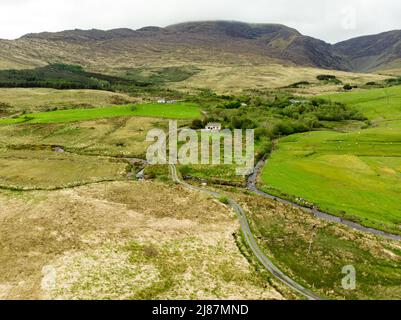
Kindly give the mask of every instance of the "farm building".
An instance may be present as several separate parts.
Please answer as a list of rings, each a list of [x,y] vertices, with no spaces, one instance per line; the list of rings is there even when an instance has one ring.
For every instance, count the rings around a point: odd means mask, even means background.
[[[157,102],[157,103],[162,104],[174,104],[178,102],[175,100],[167,100],[163,98],[164,99],[159,99]]]
[[[219,123],[208,123],[205,128],[205,130],[210,131],[217,132],[221,131],[222,127],[223,126]]]

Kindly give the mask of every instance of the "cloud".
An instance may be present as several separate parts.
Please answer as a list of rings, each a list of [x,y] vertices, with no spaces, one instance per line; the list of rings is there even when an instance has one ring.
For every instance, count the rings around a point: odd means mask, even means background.
[[[400,28],[401,14],[401,2],[394,0],[382,0],[378,2],[374,0],[279,0],[175,0],[23,0],[2,0],[0,4],[0,38],[12,39],[31,32],[52,31],[58,31],[77,28],[86,29],[96,28],[103,29],[126,27],[135,29],[150,25],[164,26],[179,22],[199,20],[235,20],[248,22],[281,23],[297,29],[304,34],[316,37],[331,42],[341,41],[351,37],[375,33]]]

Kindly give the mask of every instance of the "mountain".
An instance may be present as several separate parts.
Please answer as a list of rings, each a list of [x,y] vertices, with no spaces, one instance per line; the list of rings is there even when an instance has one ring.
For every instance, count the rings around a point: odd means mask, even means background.
[[[323,68],[345,70],[345,66],[340,59],[331,53],[331,46],[323,41],[309,37],[303,35],[296,30],[279,24],[250,24],[238,22],[218,21],[212,21],[208,22],[197,22],[177,24],[166,28],[167,31],[172,32],[185,38],[186,41],[213,39],[214,46],[218,44],[222,41],[227,44],[231,42],[242,42],[245,47],[249,50],[253,50],[269,57],[293,63],[298,65],[318,67]]]
[[[42,66],[52,63],[62,63],[79,64],[93,71],[116,73],[129,68],[148,66],[161,66],[183,64],[206,65],[211,64],[230,65],[269,64],[276,63],[281,65],[300,66],[349,71],[373,71],[401,65],[401,31],[393,31],[376,35],[356,38],[333,45],[302,34],[296,30],[280,24],[253,24],[231,21],[204,21],[177,24],[163,28],[152,26],[134,30],[129,29],[99,30],[72,30],[52,33],[48,32],[26,35],[16,40],[0,40],[0,69]]]
[[[344,61],[347,61],[347,67],[352,70],[365,71],[372,71],[401,66],[401,29],[383,33],[375,35],[359,37],[338,43],[333,46],[333,51],[338,55],[342,57]]]
[[[106,31],[94,29],[90,30],[74,30],[51,33],[47,32],[35,34],[28,34],[14,41],[0,41],[0,60],[7,56],[15,62],[25,66],[30,61],[36,66],[53,62],[78,63],[96,68],[99,64],[117,67],[134,64],[150,64],[177,61],[184,61],[188,63],[198,62],[241,63],[264,63],[273,61],[288,64],[345,70],[345,66],[339,57],[332,53],[330,45],[320,40],[304,36],[296,30],[283,25],[273,24],[251,24],[228,21],[208,21],[176,24],[165,28],[153,27],[146,27],[138,30],[122,29],[117,29]]]

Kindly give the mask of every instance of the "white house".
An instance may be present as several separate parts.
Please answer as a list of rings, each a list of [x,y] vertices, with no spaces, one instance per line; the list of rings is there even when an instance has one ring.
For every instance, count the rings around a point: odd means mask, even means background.
[[[157,103],[162,104],[174,104],[178,102],[175,100],[167,100],[163,98],[164,99],[159,99],[157,102]]]
[[[222,125],[219,123],[208,123],[205,128],[205,130],[215,132],[220,132],[222,128]]]

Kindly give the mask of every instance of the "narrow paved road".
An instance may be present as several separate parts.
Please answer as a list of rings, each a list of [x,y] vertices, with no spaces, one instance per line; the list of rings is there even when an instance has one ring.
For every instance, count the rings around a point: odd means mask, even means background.
[[[260,172],[263,168],[267,160],[268,156],[259,161],[255,168],[254,172],[248,179],[247,184],[247,188],[251,191],[263,197],[271,199],[277,201],[286,205],[292,206],[303,210],[312,214],[316,217],[327,221],[341,224],[362,232],[381,236],[392,240],[401,241],[401,236],[385,232],[377,229],[366,227],[352,221],[348,220],[332,215],[328,213],[302,206],[298,204],[267,193],[262,191],[257,188],[256,184],[258,176]]]
[[[244,235],[248,245],[257,258],[263,265],[274,277],[310,300],[323,300],[323,298],[310,291],[287,276],[273,264],[271,260],[263,253],[256,241],[252,233],[244,210],[234,199],[228,199],[228,204],[234,209],[238,216],[242,231]],[[224,196],[216,192],[194,186],[181,181],[177,173],[177,169],[175,165],[169,165],[173,181],[184,186],[188,189],[203,192],[217,198],[223,197]]]

